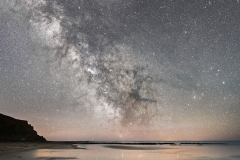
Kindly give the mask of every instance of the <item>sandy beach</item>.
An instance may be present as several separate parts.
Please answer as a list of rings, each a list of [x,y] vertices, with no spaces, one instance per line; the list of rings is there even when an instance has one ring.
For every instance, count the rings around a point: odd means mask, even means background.
[[[240,158],[239,152],[240,146],[239,144],[231,144],[226,145],[220,144],[202,145],[200,146],[195,144],[187,145],[140,145],[118,144],[78,144],[78,145],[73,142],[47,142],[41,143],[19,142],[14,143],[0,143],[0,160],[13,160],[20,159],[29,160],[33,159],[46,160],[67,159],[102,160],[110,160],[114,159],[129,160],[135,160],[139,159],[146,160],[155,160],[159,159],[168,160],[173,160],[177,159],[182,160],[192,160],[207,159],[215,160],[224,159],[235,160]]]
[[[77,148],[75,145],[67,143],[51,142],[0,142],[0,159],[30,159],[34,158],[34,155],[28,155],[24,153],[27,153],[33,151],[31,150],[48,149],[75,149]]]

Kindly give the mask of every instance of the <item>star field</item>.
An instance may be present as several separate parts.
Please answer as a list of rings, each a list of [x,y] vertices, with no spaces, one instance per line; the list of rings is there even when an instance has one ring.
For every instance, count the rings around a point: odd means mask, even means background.
[[[83,0],[41,0],[37,1],[19,0],[6,0],[0,3],[0,108],[0,112],[14,117],[27,120],[35,127],[37,131],[49,140],[240,140],[240,69],[240,4],[238,0],[205,0],[201,1],[173,0]]]

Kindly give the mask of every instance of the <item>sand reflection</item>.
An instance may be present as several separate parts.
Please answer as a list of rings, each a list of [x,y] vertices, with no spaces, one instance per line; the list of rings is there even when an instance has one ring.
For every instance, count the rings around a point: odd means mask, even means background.
[[[35,151],[35,158],[40,159],[73,159],[96,160],[94,159],[103,160],[110,160],[114,159],[127,160],[135,160],[139,159],[144,160],[159,160],[157,159],[166,160],[177,160],[175,159],[182,160],[220,160],[224,159],[229,160],[235,160],[240,159],[239,153],[240,146],[162,146],[154,145],[156,146],[150,145],[87,145],[85,149],[40,149]]]

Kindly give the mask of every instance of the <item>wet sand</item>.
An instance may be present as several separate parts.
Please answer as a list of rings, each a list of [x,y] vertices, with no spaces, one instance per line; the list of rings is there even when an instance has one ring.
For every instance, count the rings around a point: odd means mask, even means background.
[[[29,157],[29,159],[33,158],[34,156],[35,155],[31,155],[21,156],[25,153],[27,153],[31,151],[31,150],[46,149],[78,149],[76,145],[68,143],[62,143],[56,142],[58,143],[52,142],[0,142],[0,159],[27,159],[23,157]]]
[[[21,159],[28,160],[35,159],[46,160],[67,159],[102,160],[110,160],[114,159],[129,160],[135,160],[139,159],[146,160],[156,160],[160,159],[165,160],[173,160],[177,159],[182,160],[197,160],[201,159],[208,160],[218,160],[223,159],[232,160],[236,160],[240,159],[239,151],[240,149],[240,145],[222,145],[218,144],[204,145],[198,145],[198,143],[189,145],[189,142],[185,145],[173,145],[169,144],[165,145],[153,145],[117,144],[91,144],[81,143],[77,144],[74,142],[45,142],[43,143],[18,142],[14,143],[0,143],[0,160],[12,160]]]

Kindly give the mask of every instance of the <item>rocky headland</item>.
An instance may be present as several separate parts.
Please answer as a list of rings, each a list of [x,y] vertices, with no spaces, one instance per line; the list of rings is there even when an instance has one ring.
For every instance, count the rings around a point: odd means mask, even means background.
[[[28,124],[28,122],[24,120],[20,120],[4,115],[0,113],[0,141],[26,141],[39,142],[43,142],[47,140],[42,136],[39,136],[38,134],[30,124]]]

